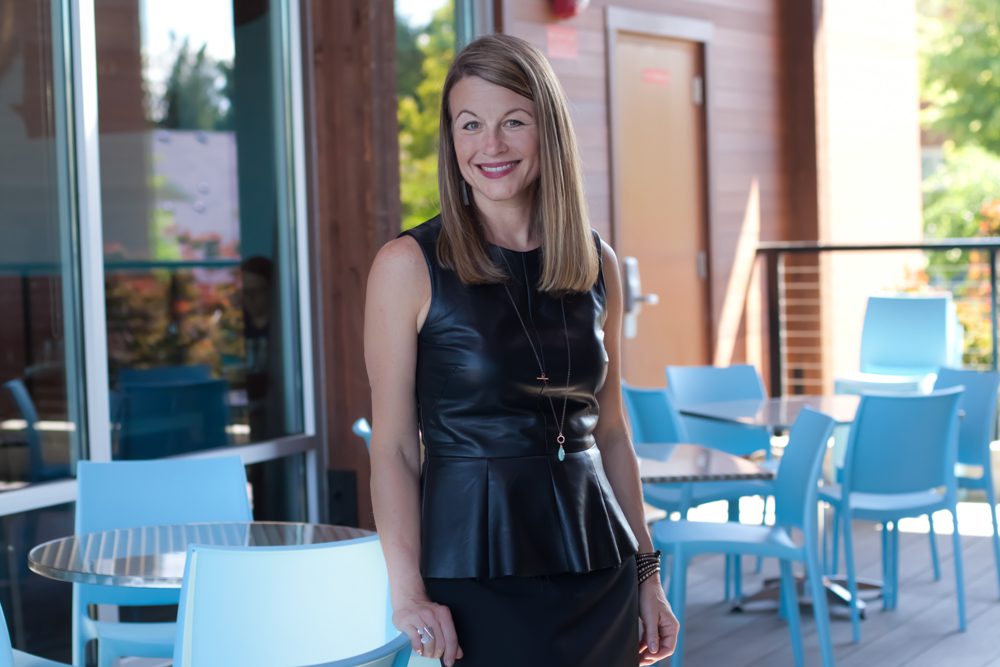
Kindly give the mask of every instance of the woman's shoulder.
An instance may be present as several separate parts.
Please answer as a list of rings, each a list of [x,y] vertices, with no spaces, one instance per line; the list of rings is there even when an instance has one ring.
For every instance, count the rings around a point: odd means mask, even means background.
[[[418,244],[425,247],[430,244],[436,243],[441,230],[441,216],[438,215],[418,225],[400,233],[399,237],[404,237],[408,236],[416,240]]]

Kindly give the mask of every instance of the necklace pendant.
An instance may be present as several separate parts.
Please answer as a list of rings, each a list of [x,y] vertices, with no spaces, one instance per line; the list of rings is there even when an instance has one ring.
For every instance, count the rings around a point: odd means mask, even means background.
[[[564,447],[565,437],[561,432],[558,435],[556,440],[559,445],[559,448],[557,453],[557,457],[560,462],[565,461],[565,451]]]

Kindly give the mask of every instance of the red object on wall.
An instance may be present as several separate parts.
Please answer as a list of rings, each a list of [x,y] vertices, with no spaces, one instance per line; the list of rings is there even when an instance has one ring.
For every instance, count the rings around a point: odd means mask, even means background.
[[[590,0],[550,0],[552,13],[557,17],[563,19],[570,18],[582,12],[588,5]]]

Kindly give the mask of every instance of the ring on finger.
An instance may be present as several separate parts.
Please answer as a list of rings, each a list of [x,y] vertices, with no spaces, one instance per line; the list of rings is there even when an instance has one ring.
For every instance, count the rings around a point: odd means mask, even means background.
[[[423,626],[416,629],[417,633],[420,638],[420,642],[425,645],[428,644],[435,639],[434,635],[429,627]]]

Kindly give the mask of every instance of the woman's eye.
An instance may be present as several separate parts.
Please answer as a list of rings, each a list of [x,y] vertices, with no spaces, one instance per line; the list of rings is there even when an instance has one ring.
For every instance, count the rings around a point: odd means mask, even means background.
[[[479,121],[467,121],[462,127],[463,131],[464,130],[470,131],[479,129],[480,125]]]
[[[524,125],[524,124],[521,120],[515,119],[509,119],[506,123],[508,127],[519,127]]]

